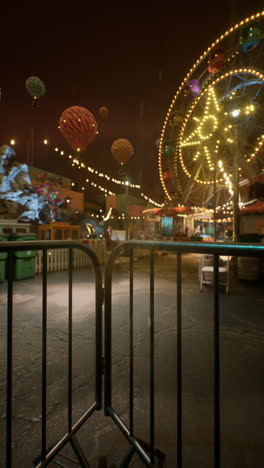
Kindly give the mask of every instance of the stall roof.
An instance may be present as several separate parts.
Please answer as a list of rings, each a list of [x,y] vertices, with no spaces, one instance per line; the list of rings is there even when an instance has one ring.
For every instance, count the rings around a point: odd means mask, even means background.
[[[249,214],[260,213],[264,213],[264,200],[257,199],[257,200],[252,201],[252,203],[249,203],[242,208],[241,210],[241,214]]]
[[[159,216],[166,216],[170,217],[175,216],[180,213],[183,213],[187,211],[187,207],[182,206],[179,206],[175,207],[168,207],[156,208],[148,209],[143,211],[144,214],[151,214]]]

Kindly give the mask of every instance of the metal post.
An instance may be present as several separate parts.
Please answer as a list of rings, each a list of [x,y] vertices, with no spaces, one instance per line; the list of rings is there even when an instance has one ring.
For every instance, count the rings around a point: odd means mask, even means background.
[[[46,423],[47,413],[47,250],[44,248],[42,256],[42,320],[42,424],[41,435],[42,439],[41,446],[41,460],[46,461],[47,438],[47,427]]]
[[[221,416],[220,393],[220,328],[219,305],[219,256],[214,254],[214,468],[221,468]]]
[[[124,225],[126,233],[125,236],[126,234],[126,240],[129,240],[128,231],[128,185],[126,185],[126,200],[125,217],[125,225]]]
[[[240,229],[240,222],[239,215],[240,217],[239,206],[239,132],[238,124],[235,125],[235,153],[233,163],[233,241],[237,243]]]
[[[130,275],[129,282],[129,293],[130,303],[129,307],[130,329],[130,336],[129,340],[130,352],[130,373],[129,377],[130,381],[130,390],[129,395],[130,401],[129,410],[130,432],[130,436],[134,436],[134,311],[133,307],[134,281],[133,273],[134,265],[133,249],[131,249],[130,252],[129,277]]]
[[[182,366],[182,254],[178,251],[177,256],[177,293],[177,468],[182,468],[183,454],[182,441],[183,443],[182,430]]]
[[[8,253],[7,266],[7,282],[8,286],[7,297],[7,359],[6,370],[7,374],[6,379],[6,464],[6,468],[12,468],[12,445],[13,427],[12,423],[13,413],[13,296],[14,254],[13,250]]]
[[[216,167],[217,161],[216,152],[214,152],[214,186],[213,191],[214,189],[213,200],[213,210],[214,228],[214,242],[216,242],[216,190],[217,186],[216,182],[217,177],[216,176]]]

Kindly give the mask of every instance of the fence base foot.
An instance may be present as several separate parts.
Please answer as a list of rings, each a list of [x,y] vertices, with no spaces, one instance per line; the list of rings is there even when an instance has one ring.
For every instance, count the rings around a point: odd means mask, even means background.
[[[155,448],[154,455],[155,461],[154,465],[150,465],[154,468],[162,468],[164,464],[165,460],[165,454],[159,450]],[[136,452],[135,448],[131,445],[128,451],[128,452],[123,460],[120,465],[119,468],[127,468],[134,455]],[[145,449],[145,451],[150,453],[150,445],[145,442],[139,439],[137,439],[137,440],[141,446]]]

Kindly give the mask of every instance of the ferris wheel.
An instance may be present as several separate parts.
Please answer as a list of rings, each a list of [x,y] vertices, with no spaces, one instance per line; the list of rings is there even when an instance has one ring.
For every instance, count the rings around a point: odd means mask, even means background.
[[[258,174],[263,166],[264,138],[264,11],[245,19],[231,28],[219,37],[200,57],[192,67],[178,89],[171,103],[164,122],[159,143],[159,173],[162,186],[167,200],[182,204],[210,206],[213,198],[217,197],[217,204],[225,203],[232,197],[235,177],[234,172],[234,161],[236,155],[238,177],[248,179]]]

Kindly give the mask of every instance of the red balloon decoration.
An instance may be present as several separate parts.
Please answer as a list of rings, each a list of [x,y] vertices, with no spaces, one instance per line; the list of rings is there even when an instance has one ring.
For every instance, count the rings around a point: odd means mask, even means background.
[[[73,149],[77,151],[81,151],[85,149],[94,139],[97,133],[97,123],[95,118],[91,112],[85,108],[80,106],[73,106],[66,109],[62,114],[59,120],[59,128],[64,137],[69,144]]]
[[[221,47],[220,47],[216,49],[210,54],[208,61],[208,71],[213,74],[218,72],[224,67],[226,60],[224,49]]]
[[[164,173],[163,171],[163,178],[166,180],[170,180],[171,178],[171,173],[169,171],[165,171]]]
[[[113,156],[118,162],[118,163],[122,165],[126,163],[130,158],[133,154],[133,147],[130,141],[126,139],[122,138],[121,138],[114,141],[111,147],[111,152]]]

